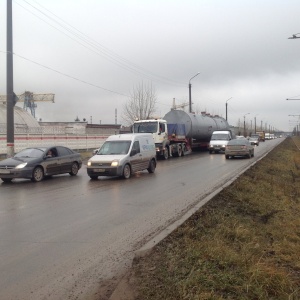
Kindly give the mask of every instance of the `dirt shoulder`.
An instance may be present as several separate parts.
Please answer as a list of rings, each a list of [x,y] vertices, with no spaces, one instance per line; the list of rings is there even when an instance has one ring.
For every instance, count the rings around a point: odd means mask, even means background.
[[[300,137],[287,139],[257,164],[252,167],[233,183],[222,191],[164,240],[152,249],[151,253],[144,257],[136,258],[131,269],[121,281],[111,296],[110,300],[172,299],[300,299]]]

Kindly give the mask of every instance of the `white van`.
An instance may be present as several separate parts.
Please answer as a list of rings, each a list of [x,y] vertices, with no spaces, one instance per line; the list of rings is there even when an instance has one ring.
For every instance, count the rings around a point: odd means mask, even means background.
[[[225,151],[225,149],[228,143],[231,139],[235,138],[235,135],[229,130],[225,130],[227,131],[214,131],[212,134],[210,142],[208,148],[210,155],[213,151],[214,153],[218,153],[221,151]]]
[[[107,138],[107,139],[95,156],[89,159],[87,163],[87,172],[91,179],[96,179],[100,176],[122,176],[127,179],[135,172],[145,170],[147,169],[149,173],[154,173],[156,166],[156,151],[154,141],[151,133],[136,133],[134,134],[125,134],[113,135]]]

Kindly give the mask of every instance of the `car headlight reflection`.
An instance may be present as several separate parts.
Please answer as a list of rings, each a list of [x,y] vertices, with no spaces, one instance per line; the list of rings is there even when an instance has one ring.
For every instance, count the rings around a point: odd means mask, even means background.
[[[117,167],[119,165],[119,161],[114,161],[111,163],[111,167]]]
[[[16,169],[20,169],[25,167],[27,164],[28,163],[23,163],[18,165],[17,164]]]

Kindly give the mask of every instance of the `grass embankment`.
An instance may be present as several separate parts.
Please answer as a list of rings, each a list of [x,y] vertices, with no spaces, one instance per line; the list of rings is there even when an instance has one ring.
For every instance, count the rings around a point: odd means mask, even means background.
[[[167,238],[157,245],[147,257],[136,260],[133,265],[133,285],[137,299],[153,299],[157,300],[182,299],[300,299],[300,142],[299,138],[288,138],[258,163],[247,171],[232,184],[224,190],[201,209]],[[298,143],[299,150],[294,143]]]

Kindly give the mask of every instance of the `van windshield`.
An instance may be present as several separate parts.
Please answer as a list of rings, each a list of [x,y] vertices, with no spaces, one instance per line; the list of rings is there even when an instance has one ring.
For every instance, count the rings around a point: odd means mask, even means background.
[[[211,140],[229,140],[229,138],[228,134],[213,134],[211,138]]]
[[[123,155],[128,153],[131,142],[132,141],[106,141],[102,146],[98,152],[97,155]]]
[[[133,126],[133,132],[138,133],[156,133],[158,128],[158,122],[146,122],[142,123],[135,123]]]

